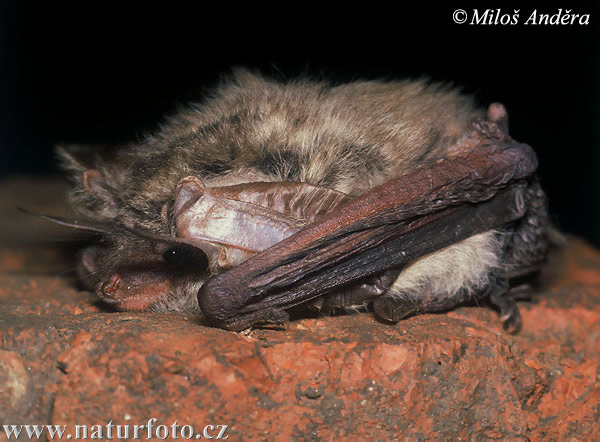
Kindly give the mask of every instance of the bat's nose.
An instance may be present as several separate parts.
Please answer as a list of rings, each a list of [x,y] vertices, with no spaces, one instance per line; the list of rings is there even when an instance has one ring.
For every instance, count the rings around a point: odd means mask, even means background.
[[[122,279],[121,275],[119,273],[115,273],[108,279],[101,284],[100,289],[102,293],[106,298],[111,299],[117,295],[120,283],[121,283]]]

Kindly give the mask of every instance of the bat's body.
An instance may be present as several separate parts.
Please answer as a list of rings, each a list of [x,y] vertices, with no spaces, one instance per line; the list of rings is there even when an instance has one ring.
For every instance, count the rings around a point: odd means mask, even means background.
[[[100,298],[124,310],[199,312],[198,292],[208,300],[206,279],[240,264],[244,260],[294,234],[335,213],[343,213],[344,204],[371,189],[385,189],[385,183],[431,165],[442,164],[464,152],[473,121],[486,118],[486,113],[474,107],[471,100],[446,87],[418,82],[358,82],[335,87],[306,81],[282,85],[242,71],[203,104],[191,106],[173,117],[158,133],[122,151],[114,161],[86,168],[65,152],[63,157],[80,184],[73,190],[72,201],[78,215],[100,224],[125,226],[105,234],[105,242],[84,251],[81,262],[82,277],[95,287]],[[285,306],[303,304],[322,310],[361,308],[380,296],[392,301],[375,305],[376,312],[386,319],[397,320],[410,314],[451,308],[470,299],[492,294],[507,279],[535,270],[545,254],[545,218],[543,194],[534,182],[522,186],[516,196],[537,207],[533,212],[521,208],[518,215],[471,229],[465,228],[461,236],[419,249],[414,258],[388,269],[375,270],[340,287],[303,298]],[[228,236],[212,241],[222,224],[215,222],[207,227],[217,232],[207,240],[198,229],[199,195],[206,199],[211,214],[213,201],[233,204],[231,211],[251,211],[250,225],[276,225],[276,234],[262,245],[227,246]],[[256,189],[275,189],[274,193],[291,192],[283,210],[248,183],[275,183],[302,183],[307,194],[323,196],[329,205],[288,213],[297,191],[270,184],[257,185]],[[506,113],[498,104],[487,112],[493,128],[481,130],[504,142],[494,131],[506,126]],[[517,231],[534,250],[517,250],[513,238]],[[267,315],[256,320],[236,322],[227,329],[280,318]],[[538,226],[525,228],[514,219],[523,218]],[[510,315],[512,306],[502,305],[503,313]],[[211,310],[210,302],[199,303],[203,310]],[[233,238],[237,245],[249,238]],[[248,263],[261,261],[262,253]],[[256,202],[257,194],[267,202]]]

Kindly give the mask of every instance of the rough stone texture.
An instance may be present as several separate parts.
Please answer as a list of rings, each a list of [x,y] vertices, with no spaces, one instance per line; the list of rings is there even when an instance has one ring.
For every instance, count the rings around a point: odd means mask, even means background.
[[[571,238],[567,247],[555,252],[541,277],[535,302],[520,304],[525,328],[514,337],[502,331],[496,313],[485,307],[464,307],[448,313],[414,317],[392,326],[377,322],[370,314],[303,319],[292,322],[287,330],[256,330],[246,335],[204,327],[197,319],[173,315],[116,313],[98,304],[89,293],[78,291],[71,273],[62,273],[72,267],[70,247],[38,239],[65,236],[65,230],[13,212],[16,204],[59,214],[61,182],[10,180],[0,184],[2,235],[0,246],[0,424],[68,424],[74,434],[74,425],[145,424],[152,417],[165,426],[192,424],[197,432],[207,425],[227,424],[229,439],[306,439],[363,438],[384,440],[400,437],[470,439],[595,439],[599,438],[600,386],[597,382],[600,359],[600,253],[579,239]]]

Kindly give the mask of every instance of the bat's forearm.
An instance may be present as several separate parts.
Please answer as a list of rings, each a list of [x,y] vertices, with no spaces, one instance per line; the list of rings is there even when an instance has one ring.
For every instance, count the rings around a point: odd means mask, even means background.
[[[299,304],[333,289],[394,266],[401,266],[409,261],[482,231],[503,225],[522,217],[525,211],[523,196],[525,181],[536,171],[537,159],[529,146],[515,142],[498,129],[494,123],[479,123],[473,132],[452,148],[450,157],[379,186],[353,200],[341,209],[243,263],[232,271],[211,278],[200,290],[199,303],[206,316],[217,325],[227,328],[243,328],[261,321],[261,311],[265,312],[263,319],[269,321],[273,311]]]

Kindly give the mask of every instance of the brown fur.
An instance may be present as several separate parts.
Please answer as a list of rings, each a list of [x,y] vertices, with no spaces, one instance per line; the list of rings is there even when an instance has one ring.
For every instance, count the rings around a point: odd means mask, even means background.
[[[377,81],[357,82],[336,86],[304,79],[286,83],[272,81],[244,70],[238,70],[203,102],[190,105],[168,119],[157,133],[147,136],[139,144],[123,149],[114,161],[106,162],[98,161],[94,167],[99,173],[97,181],[85,180],[85,166],[64,150],[60,151],[66,168],[75,178],[76,185],[71,193],[72,205],[78,216],[104,222],[116,219],[126,225],[137,225],[160,234],[170,234],[169,218],[164,216],[163,206],[170,207],[177,183],[185,176],[197,175],[209,186],[258,181],[299,181],[329,187],[354,196],[422,164],[445,157],[447,147],[467,130],[472,120],[484,115],[471,100],[445,85],[431,84],[424,80],[391,82]],[[132,242],[127,236],[117,235],[108,242],[94,269],[88,269],[98,284],[128,263],[139,258],[137,240]],[[188,275],[186,296],[193,298],[202,281],[198,276]],[[144,252],[156,263],[160,263],[162,250]],[[165,293],[158,304],[169,304],[165,300],[173,297],[173,293]],[[190,286],[189,278],[198,281]]]

